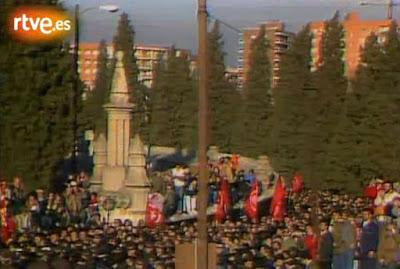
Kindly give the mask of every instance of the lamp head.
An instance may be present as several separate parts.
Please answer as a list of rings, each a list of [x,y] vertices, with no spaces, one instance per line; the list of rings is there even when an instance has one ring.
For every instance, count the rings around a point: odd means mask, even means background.
[[[112,13],[118,12],[119,11],[119,7],[115,5],[102,5],[98,7],[100,8],[98,9]]]

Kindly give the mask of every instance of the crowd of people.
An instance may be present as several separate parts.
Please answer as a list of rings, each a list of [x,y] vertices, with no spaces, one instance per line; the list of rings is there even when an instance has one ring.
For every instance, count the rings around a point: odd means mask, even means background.
[[[400,192],[390,181],[374,180],[365,190],[364,194],[357,197],[331,190],[313,192],[297,182],[289,184],[279,177],[271,204],[260,202],[260,207],[272,207],[267,212],[250,216],[244,207],[234,214],[229,210],[222,220],[210,215],[208,229],[210,242],[215,243],[218,256],[217,269],[239,268],[299,269],[395,269],[400,267]],[[114,220],[109,223],[100,213],[97,194],[90,191],[87,177],[82,174],[69,183],[64,193],[50,193],[42,188],[30,193],[25,192],[21,178],[16,177],[12,185],[4,181],[0,182],[1,245],[0,258],[0,268],[58,269],[69,268],[107,269],[116,268],[147,268],[156,269],[175,268],[175,248],[179,243],[194,242],[197,234],[195,219],[149,227],[144,221],[134,225],[130,220]],[[156,174],[153,178],[153,191],[161,193],[164,197],[164,214],[195,214],[197,183],[196,174],[187,167],[179,166],[167,172]],[[243,172],[229,157],[210,165],[209,204],[221,203],[221,192],[228,188],[231,203],[250,200],[252,195],[260,193],[258,180],[254,171]],[[284,203],[275,200],[281,190]],[[274,208],[279,208],[279,214],[274,214]]]
[[[177,214],[183,214],[196,215],[196,198],[198,189],[197,176],[187,165],[177,165],[176,167],[165,172],[156,172],[152,178],[152,191],[161,194],[164,198],[164,212],[167,217]],[[233,156],[221,157],[217,162],[209,163],[209,186],[208,190],[209,196],[208,203],[210,206],[218,204],[218,197],[223,181],[227,182],[229,186],[230,196],[233,205],[244,200],[249,196],[252,186],[256,179],[256,175],[253,169],[244,170],[239,168],[239,156],[233,155]]]

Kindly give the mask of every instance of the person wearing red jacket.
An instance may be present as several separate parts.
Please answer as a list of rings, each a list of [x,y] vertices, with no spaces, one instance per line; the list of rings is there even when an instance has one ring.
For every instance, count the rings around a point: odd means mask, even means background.
[[[318,244],[319,246],[317,234],[314,231],[311,225],[307,225],[307,235],[306,235],[304,240],[307,251],[312,260],[315,260],[317,256],[318,250]]]

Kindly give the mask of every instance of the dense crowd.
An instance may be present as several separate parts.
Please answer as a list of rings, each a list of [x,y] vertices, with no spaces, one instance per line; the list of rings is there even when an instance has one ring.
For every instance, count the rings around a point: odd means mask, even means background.
[[[158,172],[153,175],[152,179],[153,191],[161,194],[164,198],[164,212],[167,217],[177,214],[187,214],[192,215],[196,214],[196,199],[198,188],[197,175],[193,173],[189,167],[185,165],[177,165],[176,167],[165,172]],[[209,163],[209,186],[208,190],[209,196],[208,202],[209,206],[217,204],[219,191],[221,190],[222,182],[226,181],[229,186],[230,196],[233,204],[244,200],[249,196],[252,185],[257,178],[253,169],[244,170],[240,169],[238,156],[234,155],[231,157],[222,157],[215,163]]]
[[[224,221],[209,219],[209,241],[215,243],[218,254],[218,268],[314,269],[395,269],[400,267],[400,194],[390,181],[374,180],[365,190],[363,197],[356,197],[334,191],[314,191],[302,189],[296,191],[285,184],[285,202],[282,220],[275,218],[274,214],[262,214],[255,220],[250,220],[242,208],[236,213],[229,211]],[[151,228],[141,221],[136,226],[129,220],[115,220],[110,223],[100,215],[97,194],[90,191],[87,177],[83,173],[71,182],[63,193],[49,193],[42,189],[26,194],[21,178],[15,178],[13,184],[0,183],[2,245],[0,255],[0,268],[94,268],[175,268],[175,245],[187,242],[193,242],[196,237],[196,222],[192,220],[170,223]],[[196,177],[185,166],[178,166],[170,171],[156,175],[153,179],[153,190],[162,193],[165,197],[164,209],[166,214],[185,213],[195,213]],[[210,164],[209,203],[219,203],[222,182],[228,182],[232,203],[248,199],[253,186],[259,181],[253,171],[244,172],[234,166],[231,159],[223,159],[215,164]],[[270,207],[262,202],[261,207]]]

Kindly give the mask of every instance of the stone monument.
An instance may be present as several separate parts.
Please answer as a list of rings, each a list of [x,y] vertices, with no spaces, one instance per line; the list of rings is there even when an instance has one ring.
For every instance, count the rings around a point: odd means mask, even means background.
[[[104,107],[107,113],[107,138],[100,134],[95,140],[94,145],[94,174],[91,182],[95,189],[100,192],[100,196],[110,198],[116,201],[116,209],[111,212],[111,218],[127,218],[136,221],[144,218],[147,202],[147,197],[150,187],[146,171],[146,164],[143,144],[138,135],[131,139],[131,121],[134,104],[130,102],[130,94],[125,73],[125,70],[122,59],[124,54],[120,51],[116,53],[116,64],[112,82],[109,101]]]

